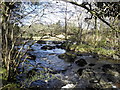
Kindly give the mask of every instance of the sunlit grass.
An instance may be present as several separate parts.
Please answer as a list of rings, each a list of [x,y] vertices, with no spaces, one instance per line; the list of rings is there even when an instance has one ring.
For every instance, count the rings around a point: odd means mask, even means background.
[[[71,49],[75,49],[75,51],[86,52],[93,52],[104,55],[109,56],[114,55],[116,53],[115,50],[108,50],[104,48],[100,47],[98,48],[94,48],[94,46],[84,45],[86,44],[81,44],[79,45],[71,45],[70,47]]]

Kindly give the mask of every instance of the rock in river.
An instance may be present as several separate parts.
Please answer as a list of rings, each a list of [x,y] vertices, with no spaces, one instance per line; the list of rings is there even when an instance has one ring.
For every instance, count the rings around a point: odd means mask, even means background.
[[[84,69],[82,68],[81,68],[77,70],[78,75],[80,75],[81,76]]]
[[[59,41],[52,41],[53,44],[61,44],[63,42]]]
[[[96,65],[97,64],[90,63],[89,66],[91,66],[91,67]]]
[[[87,63],[85,59],[80,59],[74,62],[78,65],[78,66],[83,67],[86,65],[87,65]]]
[[[46,50],[50,50],[55,49],[55,46],[52,46],[46,45],[42,47],[41,48],[41,49]]]
[[[38,40],[37,43],[40,44],[46,44],[46,41],[40,40]]]
[[[41,88],[46,88],[47,87],[47,83],[41,80],[37,80],[33,82],[32,82],[30,86],[30,88],[33,88],[35,89],[38,88],[36,89]]]
[[[68,62],[74,62],[76,58],[76,55],[75,54],[70,52],[65,52],[67,53],[61,54],[58,56],[60,59],[63,59]]]
[[[31,55],[29,52],[28,55],[27,59],[35,60],[36,58],[36,56],[35,55]]]
[[[52,79],[48,81],[48,84],[49,88],[60,88],[66,84],[62,81],[58,79]]]

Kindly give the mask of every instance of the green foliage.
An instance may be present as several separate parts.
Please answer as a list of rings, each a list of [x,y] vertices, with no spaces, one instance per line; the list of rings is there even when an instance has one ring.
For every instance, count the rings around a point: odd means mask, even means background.
[[[6,76],[5,78],[6,74],[6,69],[1,67],[0,68],[0,79],[3,80],[7,80]]]
[[[107,56],[113,56],[111,55],[115,54],[115,50],[108,50],[104,48],[100,47],[101,48],[95,48],[95,47],[83,44],[79,44],[81,45],[71,45],[70,48],[71,50],[75,48],[75,51],[86,52],[92,52],[96,53]]]
[[[107,46],[106,45],[106,40],[102,39],[104,40],[98,41],[96,46],[101,47]]]
[[[80,45],[73,45],[69,48],[74,49],[75,49],[75,51],[88,52],[92,51],[93,49],[94,48],[88,45],[82,44],[78,44]]]
[[[108,17],[106,16],[111,17],[109,16],[116,17],[117,16],[119,12],[119,8],[120,6],[119,2],[98,2],[97,1],[96,6],[100,9],[102,10],[98,13],[102,16]],[[118,17],[120,20],[120,15]]]
[[[10,83],[0,88],[2,90],[22,90],[18,87],[20,87],[19,84]]]
[[[6,69],[1,67],[0,68],[0,74],[2,74],[6,72]]]
[[[22,35],[25,36],[32,36],[30,35],[37,36],[50,35],[52,36],[53,34],[53,36],[59,34],[63,33],[62,29],[62,25],[61,27],[60,22],[57,22],[57,23],[49,25],[37,24],[33,24],[29,27],[30,26],[25,26],[21,27],[21,30],[26,32]]]
[[[111,55],[115,54],[115,50],[107,50],[103,48],[96,48],[92,51],[94,52],[98,52],[96,53],[101,54],[107,56],[113,56]]]

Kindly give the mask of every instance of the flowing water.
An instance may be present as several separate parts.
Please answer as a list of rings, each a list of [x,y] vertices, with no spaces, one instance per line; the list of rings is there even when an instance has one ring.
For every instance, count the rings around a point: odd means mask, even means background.
[[[28,43],[27,43],[22,50],[22,52],[26,52],[25,51],[28,50],[27,53],[28,53],[36,58],[27,58],[25,62],[21,63],[19,67],[21,72],[23,72],[22,74],[18,75],[17,80],[23,84],[23,87],[33,87],[40,86],[50,88],[73,88],[75,87],[86,88],[90,83],[88,79],[87,81],[88,77],[91,78],[93,78],[88,76],[88,72],[84,77],[84,74],[82,78],[78,73],[77,73],[79,69],[87,68],[87,70],[92,67],[96,67],[97,69],[94,71],[99,72],[103,72],[99,68],[103,66],[103,64],[111,64],[111,62],[104,62],[95,58],[94,59],[91,55],[85,56],[77,56],[78,60],[80,58],[82,58],[86,60],[88,64],[83,67],[80,67],[73,62],[67,62],[62,59],[58,58],[58,55],[63,54],[67,51],[66,50],[61,48],[57,48],[57,44],[58,45],[60,46],[63,42],[64,41],[60,41],[60,43],[53,43],[53,41],[46,41],[46,42],[42,44],[37,43],[31,44],[34,42],[32,41]],[[93,66],[89,66],[89,64],[96,64]],[[98,78],[102,75],[98,73],[100,75],[97,75]],[[50,48],[46,48],[47,47],[51,47]],[[21,46],[17,47],[20,48]],[[86,75],[87,77],[85,79]],[[44,48],[42,47],[46,47]]]

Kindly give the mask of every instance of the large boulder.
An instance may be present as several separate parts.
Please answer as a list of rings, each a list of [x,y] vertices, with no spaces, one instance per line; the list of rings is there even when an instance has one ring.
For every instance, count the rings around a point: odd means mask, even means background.
[[[86,60],[81,58],[81,59],[76,60],[75,62],[78,66],[83,67],[86,65],[87,65],[87,64]]]

